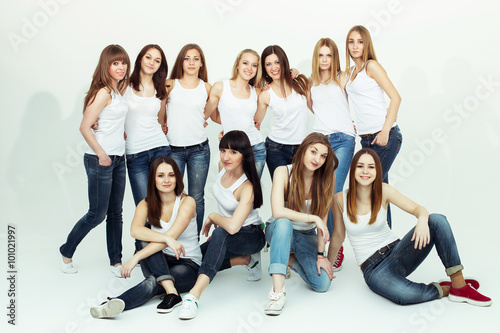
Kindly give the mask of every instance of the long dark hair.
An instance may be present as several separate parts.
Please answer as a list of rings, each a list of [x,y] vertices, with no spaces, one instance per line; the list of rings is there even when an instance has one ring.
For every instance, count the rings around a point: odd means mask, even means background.
[[[165,163],[171,166],[176,178],[176,186],[174,190],[176,196],[183,194],[184,187],[183,180],[180,170],[176,163],[172,158],[165,156],[160,156],[154,160],[150,168],[148,177],[146,202],[148,211],[147,215],[147,219],[150,225],[161,228],[160,219],[162,212],[162,204],[160,196],[156,187],[156,173],[159,165]]]
[[[260,179],[256,170],[254,154],[248,137],[245,132],[238,130],[234,130],[226,133],[222,138],[219,144],[219,149],[231,149],[240,152],[243,156],[243,160],[242,164],[244,172],[247,178],[253,186],[254,197],[253,208],[256,209],[262,206],[263,202],[262,190],[261,188]]]
[[[347,201],[346,205],[347,209],[347,215],[352,223],[357,223],[357,215],[356,192],[356,184],[355,173],[358,162],[360,158],[363,154],[368,154],[373,157],[375,164],[376,177],[372,184],[371,199],[371,216],[368,224],[373,224],[375,221],[380,210],[382,202],[382,183],[383,173],[380,160],[376,152],[369,148],[360,149],[353,157],[350,168],[349,179],[349,189],[347,195]]]
[[[155,44],[148,44],[141,50],[137,57],[134,65],[134,69],[131,75],[130,79],[130,83],[134,90],[139,91],[141,83],[140,80],[141,63],[142,59],[148,50],[155,49],[159,51],[161,56],[160,66],[157,71],[153,75],[153,83],[156,90],[156,97],[161,100],[165,98],[167,94],[165,83],[168,73],[168,66],[165,55],[161,47]]]

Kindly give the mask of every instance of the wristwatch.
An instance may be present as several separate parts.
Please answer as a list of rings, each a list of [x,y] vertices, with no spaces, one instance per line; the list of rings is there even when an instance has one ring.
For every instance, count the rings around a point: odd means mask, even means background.
[[[317,255],[320,256],[326,257],[326,251],[322,252],[319,252],[318,250]]]

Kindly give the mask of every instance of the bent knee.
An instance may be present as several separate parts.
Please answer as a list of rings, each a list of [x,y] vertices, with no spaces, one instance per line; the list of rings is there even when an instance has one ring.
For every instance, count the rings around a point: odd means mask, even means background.
[[[331,280],[330,279],[325,271],[322,271],[321,274],[318,278],[311,286],[311,287],[315,292],[322,293],[327,292],[331,284]]]

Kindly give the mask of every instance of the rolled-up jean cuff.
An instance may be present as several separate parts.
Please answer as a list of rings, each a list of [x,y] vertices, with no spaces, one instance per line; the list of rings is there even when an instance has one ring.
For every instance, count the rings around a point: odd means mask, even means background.
[[[269,275],[276,274],[281,274],[286,276],[287,267],[288,266],[280,263],[271,263],[268,270],[269,274]]]
[[[439,294],[438,299],[442,298],[443,296],[443,290],[441,286],[438,284],[440,283],[434,282],[431,283],[437,288]]]
[[[157,283],[161,283],[159,282],[166,280],[171,280],[174,284],[175,282],[174,278],[170,275],[161,275],[163,276],[159,276],[156,280]]]
[[[446,273],[449,277],[450,276],[462,270],[463,270],[464,267],[460,264],[460,265],[453,266],[448,268],[446,268]]]

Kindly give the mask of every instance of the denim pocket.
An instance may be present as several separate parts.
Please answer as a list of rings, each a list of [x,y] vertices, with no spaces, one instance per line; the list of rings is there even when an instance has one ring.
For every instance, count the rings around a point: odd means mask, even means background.
[[[127,162],[132,162],[136,159],[137,155],[138,154],[127,154],[126,157]]]

